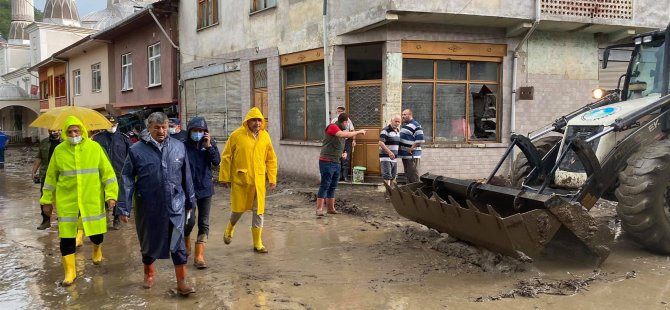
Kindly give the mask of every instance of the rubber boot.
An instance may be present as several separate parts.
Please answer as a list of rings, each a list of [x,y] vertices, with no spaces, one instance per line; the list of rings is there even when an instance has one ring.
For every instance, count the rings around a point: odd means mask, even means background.
[[[76,277],[75,254],[71,254],[62,257],[62,262],[64,270],[64,274],[65,274],[63,281],[61,283],[62,286],[69,286],[73,283],[76,278]]]
[[[225,244],[229,244],[233,241],[232,240],[234,233],[235,226],[231,223],[229,222],[227,226],[226,230],[224,234],[224,242]]]
[[[78,228],[76,236],[76,247],[81,247],[83,244],[83,240],[84,232],[82,228]]]
[[[252,227],[252,235],[254,247],[254,251],[258,253],[268,253],[268,251],[264,245],[263,244],[261,238],[262,231],[262,227]]]
[[[186,283],[186,265],[184,264],[182,265],[175,265],[175,271],[177,282],[177,290],[176,288],[177,293],[178,293],[183,296],[187,296],[192,293],[195,293],[195,290]]]
[[[51,227],[51,216],[49,215],[44,211],[45,207],[43,205],[42,208],[42,212],[39,213],[42,215],[42,224],[41,222],[40,226],[37,226],[37,230],[44,230],[50,227]]]
[[[324,198],[317,198],[316,203],[317,203],[316,210],[316,216],[324,216],[323,208],[324,204]]]
[[[207,267],[204,258],[205,247],[205,243],[200,242],[196,242],[195,245],[195,251],[194,266],[198,269],[206,269]]]
[[[185,245],[187,256],[187,257],[191,255],[191,242],[190,237],[186,236],[185,236]]]
[[[328,209],[327,212],[329,214],[340,214],[340,212],[335,209],[335,198],[328,198],[326,199],[327,209]]]
[[[92,260],[95,265],[99,265],[101,263],[103,258],[102,253],[102,244],[96,245],[94,243],[93,248]]]
[[[149,265],[144,265],[144,281],[143,286],[146,290],[152,288],[154,284],[154,280],[155,270],[153,263]]]

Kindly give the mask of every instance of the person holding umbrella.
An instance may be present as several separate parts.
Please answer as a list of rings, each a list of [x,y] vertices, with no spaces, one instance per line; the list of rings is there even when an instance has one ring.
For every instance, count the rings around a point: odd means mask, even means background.
[[[104,202],[111,208],[115,206],[118,193],[118,184],[113,168],[101,146],[89,139],[87,129],[79,119],[73,116],[68,116],[62,127],[67,136],[67,142],[59,144],[54,150],[47,170],[40,204],[50,207],[54,204],[54,196],[58,206],[57,210],[60,242],[60,248],[65,276],[61,284],[65,286],[71,285],[76,277],[75,257],[76,245],[77,223],[81,221],[85,235],[94,243],[92,258],[94,264],[99,265],[103,259],[101,246],[107,229]]]

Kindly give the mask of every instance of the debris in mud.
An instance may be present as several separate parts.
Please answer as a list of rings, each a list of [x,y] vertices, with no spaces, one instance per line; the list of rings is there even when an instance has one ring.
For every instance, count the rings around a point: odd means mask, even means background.
[[[499,272],[503,273],[520,272],[527,271],[529,260],[521,259],[517,259],[474,246],[458,240],[446,234],[441,234],[435,230],[422,226],[418,228],[414,226],[409,226],[404,229],[405,235],[410,239],[419,241],[430,246],[430,248],[445,254],[449,256],[461,259],[463,264],[468,264],[477,267],[485,272]]]
[[[485,297],[481,296],[473,299],[474,302],[494,301],[506,298],[512,298],[521,297],[534,298],[541,294],[570,296],[584,290],[588,290],[589,283],[599,280],[604,280],[608,273],[603,273],[597,270],[588,276],[583,278],[575,278],[560,280],[548,280],[540,278],[532,278],[528,280],[521,280],[515,284],[515,288],[507,292],[504,292],[494,296],[489,296]]]

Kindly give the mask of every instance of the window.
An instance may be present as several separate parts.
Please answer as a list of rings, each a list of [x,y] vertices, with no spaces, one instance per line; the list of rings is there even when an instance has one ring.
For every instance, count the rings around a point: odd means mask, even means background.
[[[48,78],[47,80],[43,80],[39,82],[40,91],[39,92],[40,97],[39,97],[41,100],[48,99],[49,93],[49,85]]]
[[[252,0],[252,6],[251,11],[253,12],[269,8],[276,7],[276,0]]]
[[[283,99],[284,97],[282,118],[283,138],[294,140],[322,140],[326,123],[324,74],[323,61],[283,67]]]
[[[81,94],[81,75],[80,70],[74,70],[73,73],[73,91],[75,96],[77,96]]]
[[[198,0],[198,6],[197,27],[198,29],[210,26],[218,23],[218,0]]]
[[[149,65],[148,67],[149,71],[149,86],[156,86],[161,84],[161,80],[160,47],[160,43],[155,44],[148,47]]]
[[[66,96],[66,81],[65,76],[66,75],[62,74],[61,75],[54,77],[55,89],[55,97],[62,97]]]
[[[121,56],[121,60],[122,68],[121,75],[122,79],[121,84],[122,87],[121,90],[129,90],[133,88],[132,85],[132,54],[128,53]]]
[[[100,92],[101,90],[101,81],[102,77],[100,69],[100,63],[91,66],[92,72],[92,92]]]
[[[403,87],[402,96],[403,108],[411,108],[414,118],[422,125],[426,141],[454,143],[466,143],[480,141],[499,141],[500,137],[499,106],[499,87],[500,63],[496,62],[461,60],[446,60],[416,59],[406,58],[403,62]]]

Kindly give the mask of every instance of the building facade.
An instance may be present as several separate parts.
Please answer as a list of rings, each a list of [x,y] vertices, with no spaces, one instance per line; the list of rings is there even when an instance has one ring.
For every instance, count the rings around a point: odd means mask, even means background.
[[[462,178],[480,178],[486,176],[504,152],[512,132],[526,134],[591,101],[590,92],[598,86],[598,47],[648,30],[665,27],[668,21],[667,9],[657,1],[583,1],[566,5],[554,0],[438,1],[393,1],[251,0],[232,3],[226,1],[206,0],[202,1],[181,1],[180,20],[184,114],[190,117],[215,111],[217,126],[238,126],[225,111],[261,106],[269,121],[269,127],[282,169],[287,172],[317,177],[319,145],[325,125],[337,106],[345,105],[356,127],[369,129],[367,134],[359,139],[354,152],[354,164],[364,166],[372,173],[378,172],[378,133],[391,117],[410,107],[427,134],[420,170]],[[220,75],[239,75],[239,88],[229,88]],[[519,98],[515,92],[523,86],[532,86],[534,91],[529,97]],[[227,66],[239,68],[239,73],[226,72]],[[210,91],[205,99],[199,86]],[[199,111],[202,102],[207,108]]]

